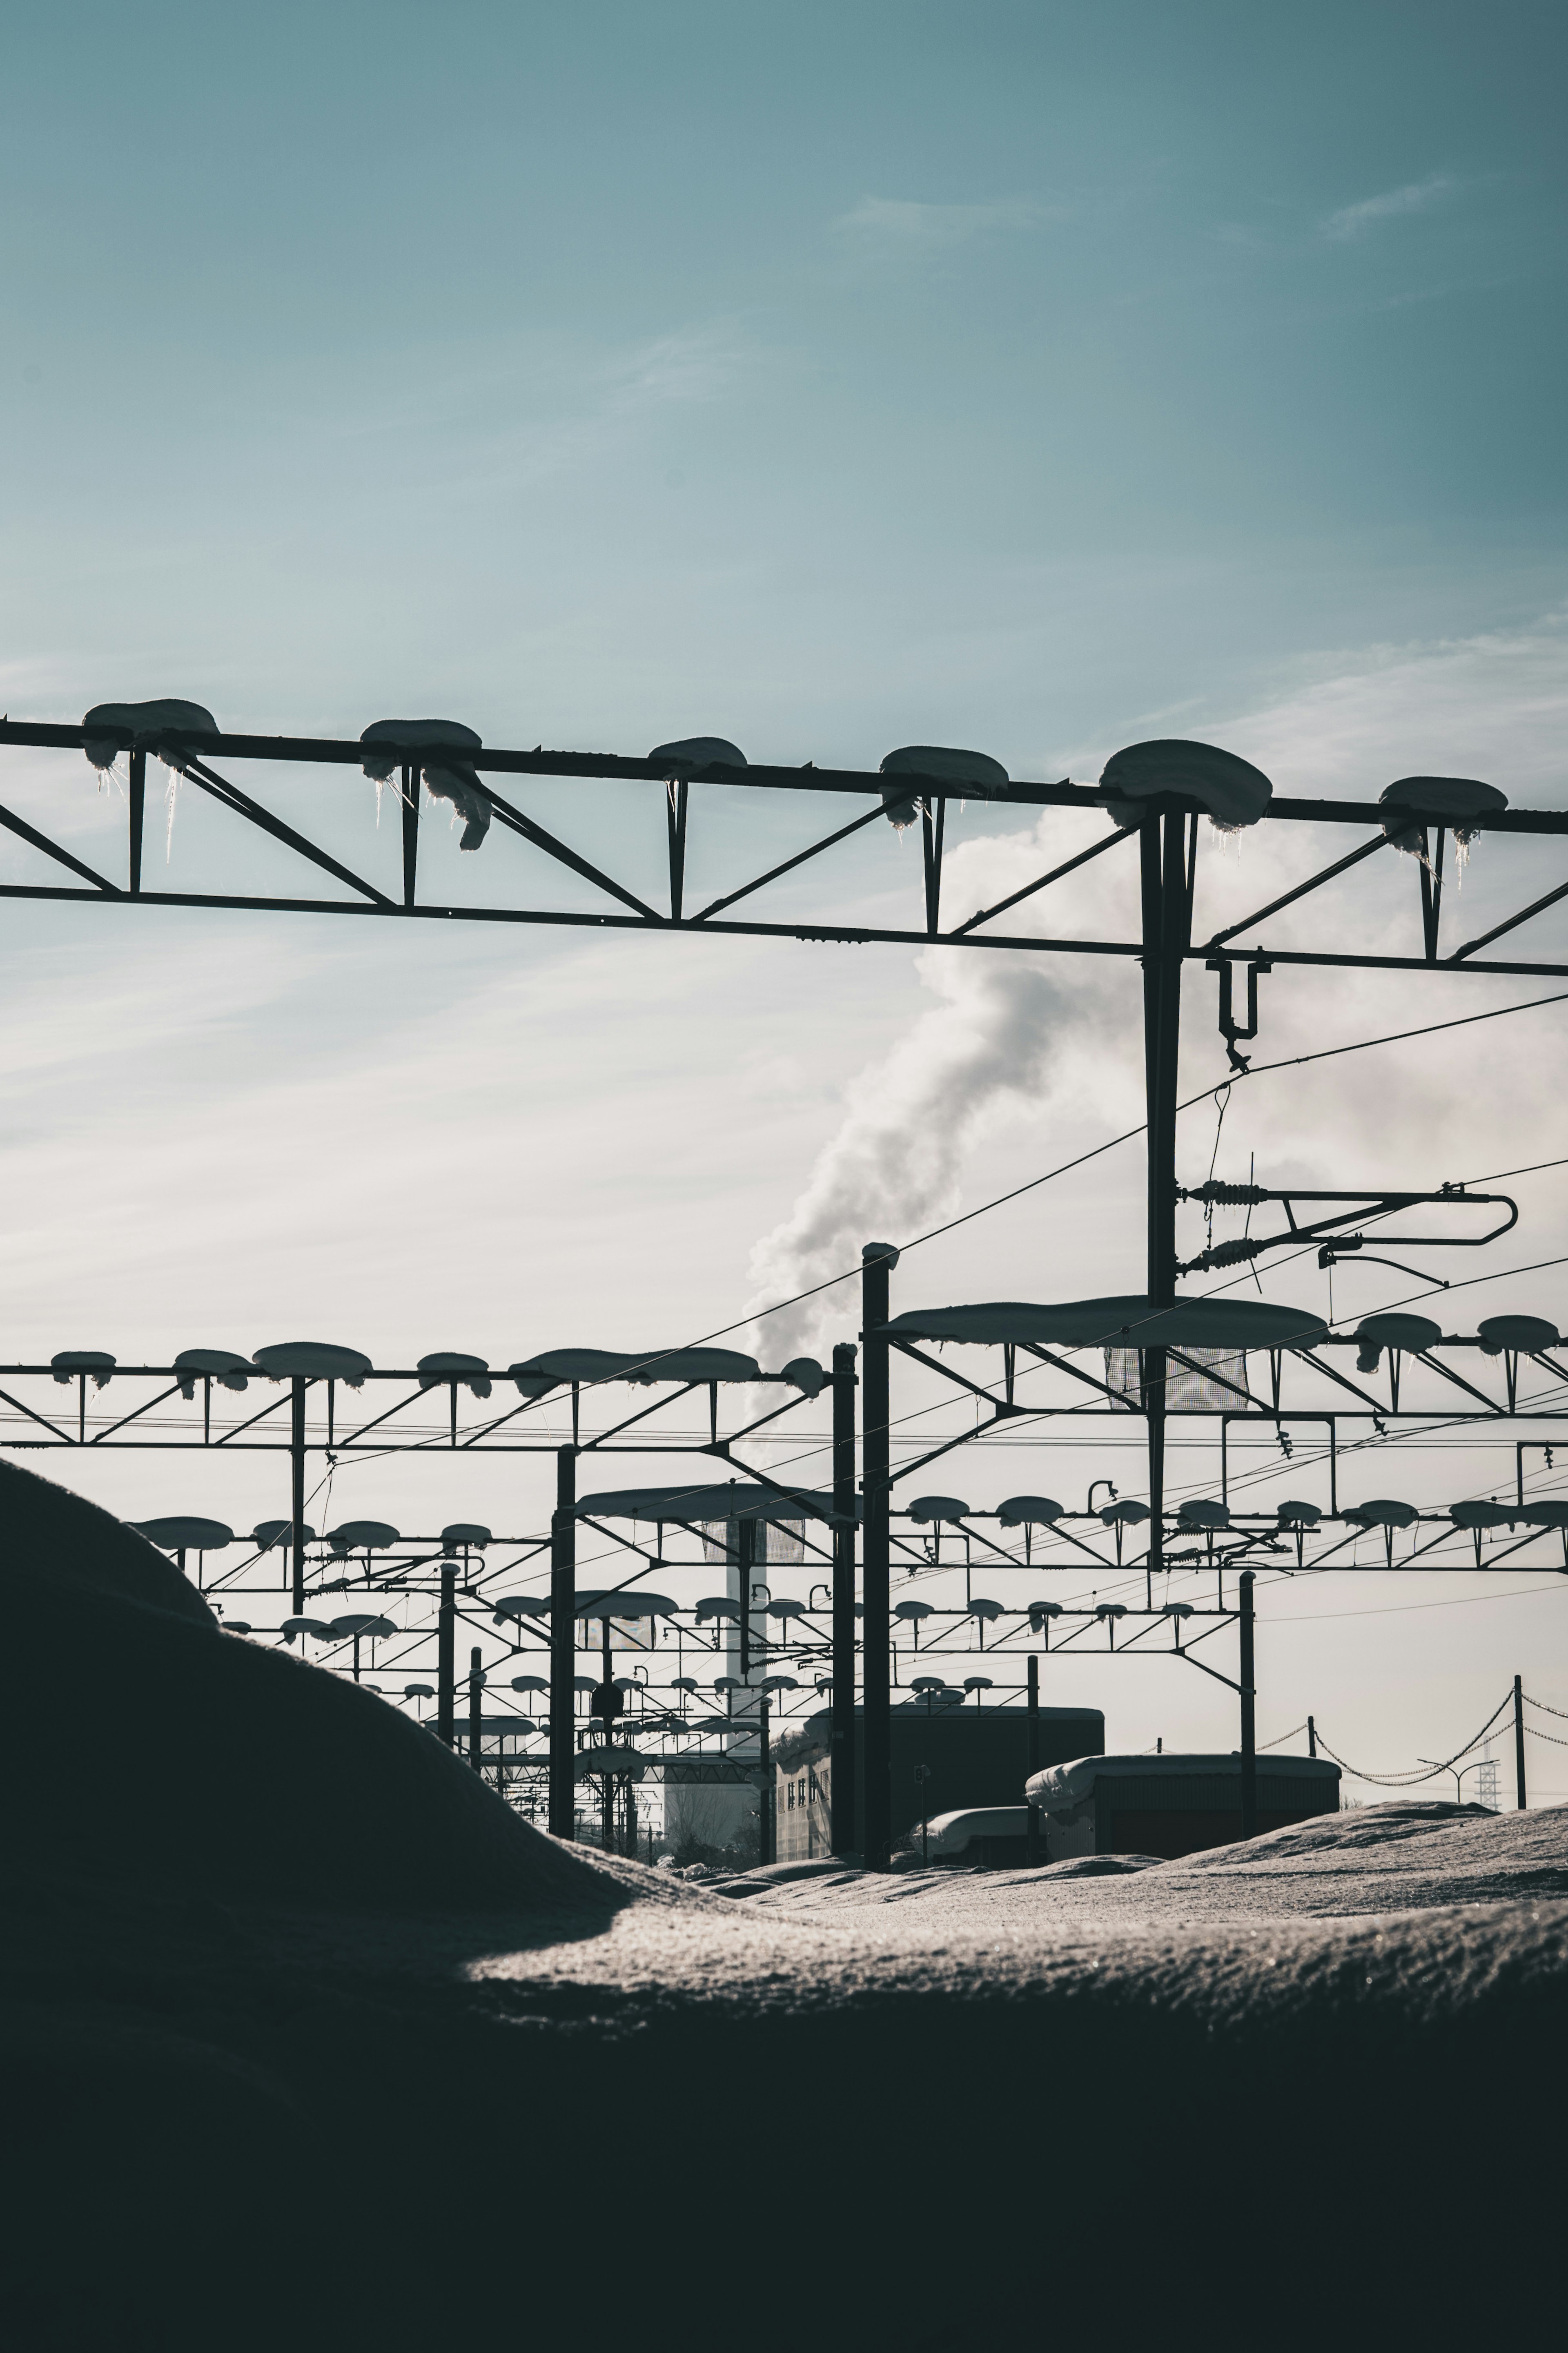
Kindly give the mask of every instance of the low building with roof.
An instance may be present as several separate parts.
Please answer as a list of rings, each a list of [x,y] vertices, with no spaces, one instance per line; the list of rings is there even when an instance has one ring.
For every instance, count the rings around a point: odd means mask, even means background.
[[[1242,1836],[1242,1762],[1239,1752],[1219,1754],[1093,1755],[1049,1766],[1028,1779],[1023,1795],[1041,1810],[1049,1861],[1090,1854],[1135,1853],[1172,1859],[1238,1841]],[[1326,1758],[1283,1756],[1276,1752],[1258,1757],[1256,1767],[1257,1832],[1262,1833],[1340,1810],[1340,1767]]]

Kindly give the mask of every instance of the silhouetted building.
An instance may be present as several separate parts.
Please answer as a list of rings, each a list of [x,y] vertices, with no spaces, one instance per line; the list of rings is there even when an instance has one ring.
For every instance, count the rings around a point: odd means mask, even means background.
[[[892,1842],[906,1842],[923,1817],[963,1808],[1018,1804],[1030,1768],[1027,1708],[1018,1704],[981,1706],[917,1697],[894,1705],[890,1716]],[[779,1862],[829,1855],[833,1850],[830,1715],[824,1711],[795,1730],[782,1732],[773,1746],[775,1778],[774,1852]],[[1039,1760],[1042,1767],[1094,1754],[1103,1746],[1104,1716],[1097,1709],[1041,1707],[1038,1712]],[[864,1749],[860,1733],[862,1711],[857,1707],[857,1820],[864,1820]]]

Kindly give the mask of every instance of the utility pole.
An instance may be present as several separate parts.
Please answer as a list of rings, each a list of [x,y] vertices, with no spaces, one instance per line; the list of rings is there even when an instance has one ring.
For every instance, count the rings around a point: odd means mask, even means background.
[[[1039,1771],[1039,1692],[1037,1654],[1030,1653],[1027,1659],[1027,1775],[1030,1779]],[[1040,1808],[1030,1799],[1027,1810],[1026,1861],[1027,1867],[1036,1868],[1040,1861]]]
[[[856,1818],[856,1512],[855,1346],[839,1343],[833,1350],[833,1494],[832,1678],[830,1732],[830,1823],[832,1853],[841,1856],[859,1851]]]
[[[1257,1836],[1257,1774],[1256,1733],[1254,1572],[1248,1568],[1240,1573],[1240,1625],[1241,1806],[1243,1840]]]
[[[303,1614],[305,1586],[305,1519],[306,1421],[305,1409],[307,1378],[298,1373],[292,1377],[290,1445],[291,1493],[292,1610],[295,1615]]]
[[[476,1647],[471,1650],[468,1683],[468,1760],[475,1772],[482,1775],[482,1696],[484,1683],[481,1649]]]
[[[869,1243],[862,1249],[862,1475],[863,1499],[862,1743],[864,1758],[863,1856],[868,1870],[886,1870],[890,1844],[890,1478],[889,1299],[889,1277],[900,1253],[891,1244]]]
[[[576,1447],[568,1445],[557,1451],[557,1498],[552,1523],[550,1661],[549,1830],[555,1836],[571,1840],[575,1831],[574,1744],[574,1662]]]
[[[1147,1290],[1152,1312],[1170,1306],[1175,1295],[1176,1118],[1182,965],[1190,939],[1196,819],[1181,808],[1152,806],[1144,815],[1140,830],[1147,1135]],[[1142,1349],[1142,1401],[1147,1422],[1151,1513],[1146,1568],[1147,1606],[1152,1607],[1153,1578],[1163,1571],[1167,1355],[1163,1345]]]
[[[455,1745],[455,1691],[456,1563],[444,1560],[440,1565],[440,1600],[437,1622],[437,1735],[449,1748]]]
[[[1516,1776],[1516,1804],[1519,1810],[1527,1810],[1527,1794],[1521,1677],[1516,1674],[1513,1680],[1513,1704]]]

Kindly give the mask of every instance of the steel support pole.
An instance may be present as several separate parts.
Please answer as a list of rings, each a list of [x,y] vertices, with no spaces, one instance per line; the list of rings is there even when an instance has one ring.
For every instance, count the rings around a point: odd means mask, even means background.
[[[403,764],[400,772],[400,803],[403,874],[403,902],[405,909],[412,909],[416,902],[417,853],[418,849],[420,767]]]
[[[856,1541],[855,1346],[839,1343],[833,1351],[833,1492],[835,1510],[832,1630],[832,1683],[830,1738],[830,1817],[832,1853],[838,1856],[860,1852],[856,1817]]]
[[[437,1622],[437,1735],[449,1747],[455,1746],[455,1654],[457,1567],[451,1562],[442,1562],[440,1568],[440,1600]]]
[[[1314,1715],[1310,1715],[1307,1720],[1307,1726],[1310,1757],[1315,1759],[1318,1754]]]
[[[145,750],[132,749],[129,761],[130,786],[129,794],[129,886],[132,895],[141,893],[145,809],[146,756]]]
[[[868,1869],[887,1869],[891,1838],[890,1738],[890,1455],[889,1346],[884,1331],[889,1319],[889,1276],[899,1256],[892,1245],[872,1243],[862,1250],[862,1476],[863,1496],[862,1743],[864,1780],[861,1851]]]
[[[1519,1810],[1527,1810],[1527,1789],[1521,1677],[1516,1674],[1513,1680],[1513,1709],[1516,1775],[1516,1806]]]
[[[769,1701],[765,1694],[761,1700],[759,1715],[760,1738],[759,1807],[759,1862],[763,1865],[771,1864],[775,1859],[773,1849],[773,1768],[771,1756]]]
[[[1031,1779],[1040,1769],[1038,1654],[1029,1653],[1027,1660],[1027,1774]],[[1037,1867],[1040,1861],[1040,1808],[1031,1800],[1027,1809],[1026,1863],[1029,1868]]]
[[[741,1682],[749,1688],[752,1665],[751,1628],[752,1598],[754,1567],[756,1524],[752,1519],[742,1517],[735,1522],[739,1596],[739,1674]]]
[[[305,1582],[305,1405],[307,1383],[305,1377],[295,1374],[292,1380],[290,1443],[291,1498],[292,1608],[294,1615],[303,1614]]]
[[[1243,1840],[1257,1836],[1257,1765],[1256,1735],[1254,1571],[1243,1570],[1240,1576],[1240,1657],[1241,1807]]]
[[[1146,1221],[1146,1281],[1152,1309],[1168,1306],[1175,1295],[1176,1129],[1182,958],[1190,943],[1193,859],[1195,852],[1195,822],[1180,807],[1149,810],[1140,830],[1147,1138]],[[1163,1570],[1167,1356],[1163,1347],[1152,1346],[1142,1351],[1142,1400],[1147,1419],[1150,1517],[1146,1579],[1148,1603],[1152,1608],[1153,1577]]]
[[[482,1651],[474,1647],[470,1652],[470,1668],[468,1679],[468,1762],[477,1774],[482,1772],[482,1694],[483,1690]]]
[[[551,1704],[549,1746],[549,1829],[553,1835],[571,1840],[574,1831],[574,1651],[576,1447],[564,1445],[557,1451],[557,1495],[552,1527],[550,1663]]]

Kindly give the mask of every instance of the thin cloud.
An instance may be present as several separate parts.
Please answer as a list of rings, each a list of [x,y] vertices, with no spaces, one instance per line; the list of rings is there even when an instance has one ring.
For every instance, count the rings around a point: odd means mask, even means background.
[[[1321,226],[1324,236],[1334,242],[1354,241],[1381,221],[1422,212],[1451,195],[1458,183],[1447,174],[1436,174],[1422,181],[1390,190],[1340,209],[1329,216]]]
[[[951,248],[987,231],[1028,229],[1053,216],[1033,199],[1016,198],[984,204],[933,204],[867,196],[833,224],[836,233],[862,242],[906,251]]]

